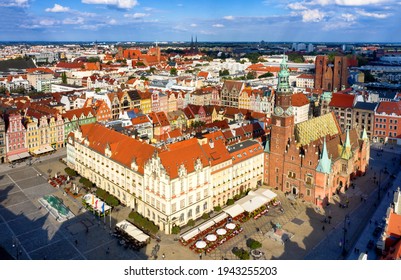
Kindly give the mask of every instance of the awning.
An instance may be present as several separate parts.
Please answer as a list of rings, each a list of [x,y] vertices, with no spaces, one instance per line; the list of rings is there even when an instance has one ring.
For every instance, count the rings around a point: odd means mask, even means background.
[[[182,235],[181,234],[181,238],[185,241],[188,241],[189,240],[195,236],[199,233],[199,229],[197,228],[195,228],[187,232]]]
[[[216,223],[218,223],[223,220],[227,218],[229,216],[224,212],[222,213],[217,216],[213,218],[213,221]]]
[[[250,191],[249,194],[252,195],[261,195],[269,199],[269,201],[277,197],[277,194],[272,191],[268,189],[258,188],[260,189],[258,189],[254,191]]]
[[[226,213],[233,218],[243,213],[244,211],[244,210],[240,205],[236,204],[233,205],[228,207],[223,210]]]
[[[45,145],[47,146],[44,146],[40,148],[33,151],[33,153],[37,155],[53,151],[55,150],[49,145]]]
[[[202,224],[198,227],[201,232],[211,227],[215,224],[213,220],[210,220]]]
[[[31,157],[31,156],[28,152],[24,152],[19,154],[8,156],[8,159],[10,162],[26,158]]]
[[[248,194],[249,195],[243,198],[236,202],[246,211],[249,212],[251,212],[259,208],[270,201],[267,197],[259,195],[251,195],[251,196]]]
[[[134,225],[128,221],[126,220],[124,220],[116,224],[116,227],[120,229],[133,238],[140,242],[146,242],[149,238],[149,236],[144,233]]]

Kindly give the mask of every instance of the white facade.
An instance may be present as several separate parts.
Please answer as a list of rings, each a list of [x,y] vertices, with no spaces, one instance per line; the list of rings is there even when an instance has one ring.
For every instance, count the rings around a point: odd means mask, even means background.
[[[309,108],[309,104],[310,106],[309,102],[308,104],[301,106],[298,107],[294,106],[294,123],[296,124],[308,120]]]

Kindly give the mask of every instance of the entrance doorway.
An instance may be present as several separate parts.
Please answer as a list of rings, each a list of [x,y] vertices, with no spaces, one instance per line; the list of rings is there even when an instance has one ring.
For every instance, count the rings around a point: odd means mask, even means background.
[[[294,195],[298,195],[298,188],[294,186],[292,186],[292,194]]]

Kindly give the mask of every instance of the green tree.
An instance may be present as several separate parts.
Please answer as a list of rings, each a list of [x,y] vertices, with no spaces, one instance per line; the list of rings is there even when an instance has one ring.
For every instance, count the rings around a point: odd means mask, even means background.
[[[177,69],[174,67],[170,69],[170,75],[172,76],[176,76],[177,74]]]
[[[62,82],[63,84],[67,84],[67,77],[65,72],[62,72],[61,76]]]
[[[247,79],[251,80],[256,78],[256,73],[253,71],[249,72],[248,72],[246,76],[246,80]]]
[[[257,78],[265,78],[272,77],[275,75],[270,72],[268,72],[266,73],[261,75]]]
[[[226,69],[222,69],[224,70],[219,70],[219,74],[220,78],[222,76],[228,76],[230,74],[228,70]]]

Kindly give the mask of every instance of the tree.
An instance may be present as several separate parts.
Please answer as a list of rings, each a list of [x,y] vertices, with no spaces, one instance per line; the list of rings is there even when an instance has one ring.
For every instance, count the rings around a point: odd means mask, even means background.
[[[65,72],[62,72],[61,76],[62,82],[63,84],[67,84],[67,77]]]
[[[265,78],[272,77],[275,75],[270,72],[266,72],[268,73],[265,73],[259,76],[258,78]]]
[[[249,72],[248,72],[246,76],[246,80],[247,79],[251,80],[256,78],[256,73],[253,71]]]
[[[219,76],[228,76],[230,74],[228,70],[226,69],[222,69],[224,70],[219,70]]]
[[[177,74],[177,69],[174,67],[170,69],[170,75],[172,76],[176,76]]]

